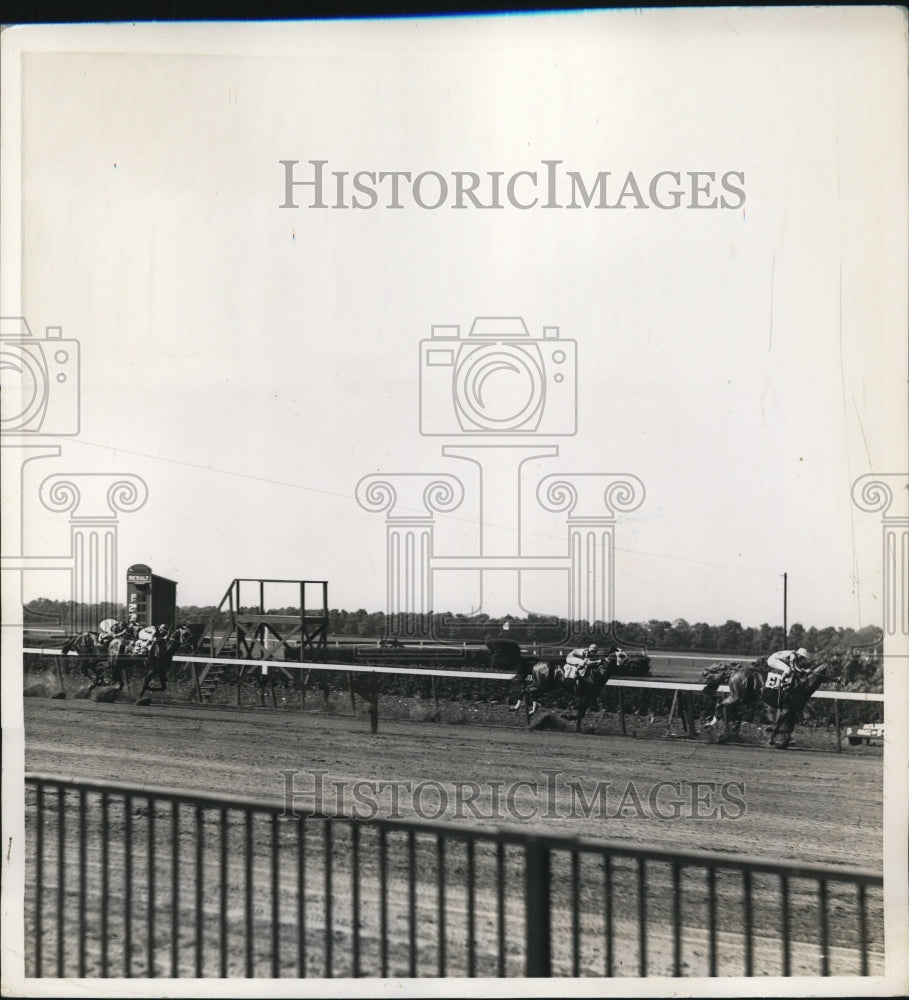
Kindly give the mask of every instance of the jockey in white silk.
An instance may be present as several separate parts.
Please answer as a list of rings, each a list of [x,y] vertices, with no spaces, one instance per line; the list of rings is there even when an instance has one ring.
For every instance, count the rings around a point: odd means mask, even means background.
[[[789,686],[793,678],[793,673],[809,668],[809,655],[806,649],[800,648],[796,650],[780,650],[770,655],[767,659],[768,667],[783,674],[783,686]]]
[[[567,655],[564,667],[564,677],[571,680],[577,676],[584,676],[590,664],[601,660],[599,648],[595,643],[587,647],[580,647],[573,650]]]
[[[163,625],[157,626],[151,625],[139,628],[138,633],[133,651],[134,654],[141,654],[146,652],[151,646],[155,639],[161,637],[167,633],[167,626]]]
[[[124,636],[127,630],[125,623],[117,619],[105,619],[100,622],[98,640],[99,644],[102,648],[106,648],[111,643],[112,639]]]

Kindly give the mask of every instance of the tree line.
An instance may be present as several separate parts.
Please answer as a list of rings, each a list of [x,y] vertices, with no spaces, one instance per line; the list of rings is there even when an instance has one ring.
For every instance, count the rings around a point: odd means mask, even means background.
[[[692,624],[681,617],[672,621],[651,619],[645,622],[571,622],[564,619],[532,614],[522,618],[431,612],[425,615],[388,615],[381,611],[329,609],[328,630],[330,635],[379,640],[394,637],[405,642],[415,639],[433,639],[444,642],[484,642],[489,638],[509,637],[521,643],[564,645],[607,640],[631,649],[762,656],[781,648],[806,647],[813,655],[837,648],[859,650],[870,655],[881,652],[882,632],[872,625],[861,629],[791,625],[785,637],[781,626],[746,627],[731,619],[719,626],[701,622]],[[75,605],[71,602],[38,598],[24,607],[25,626],[70,629],[73,620],[99,620],[105,617],[127,618],[126,605]],[[212,606],[183,605],[177,609],[178,621],[222,630],[230,625],[229,614]],[[296,607],[270,608],[268,614],[299,615]]]

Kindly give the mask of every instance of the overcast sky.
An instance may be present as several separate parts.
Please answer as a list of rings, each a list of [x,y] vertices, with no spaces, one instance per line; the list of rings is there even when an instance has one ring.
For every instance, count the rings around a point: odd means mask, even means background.
[[[577,348],[577,434],[528,436],[559,451],[523,467],[521,552],[557,556],[567,551],[564,517],[536,511],[537,481],[555,473],[624,473],[639,477],[647,492],[641,507],[616,519],[615,614],[623,620],[782,622],[782,573],[789,573],[789,623],[852,626],[880,624],[880,519],[853,506],[850,487],[858,476],[906,469],[905,57],[898,10],[832,10],[662,11],[335,25],[207,26],[176,35],[162,28],[68,30],[60,52],[52,30],[22,58],[21,221],[6,213],[3,315],[26,315],[36,337],[57,324],[81,345],[81,433],[64,442],[62,457],[33,463],[25,481],[25,538],[31,555],[68,550],[68,517],[44,511],[34,499],[43,477],[60,472],[133,472],[148,483],[148,504],[120,518],[119,574],[138,561],[179,582],[179,604],[216,604],[233,577],[325,578],[333,607],[383,609],[386,603],[385,524],[355,501],[355,485],[367,474],[450,473],[465,483],[463,505],[435,521],[436,555],[476,555],[482,528],[475,469],[440,452],[459,438],[421,436],[420,377],[432,419],[448,420],[445,371],[422,369],[420,345],[435,324],[461,325],[462,339],[476,316],[522,316],[534,342],[552,325]],[[312,209],[310,188],[295,188],[299,208],[285,208],[285,160],[298,160],[301,178],[314,158],[349,176],[361,171],[476,172],[481,201],[491,198],[489,172],[502,172],[502,209],[420,208],[408,191],[402,210],[389,209],[386,186],[373,209]],[[536,171],[542,201],[546,159],[592,183],[608,170],[612,205],[630,171],[642,192],[616,208],[518,209],[503,192],[516,171]],[[564,615],[567,573],[525,573],[524,609]],[[477,610],[477,573],[437,574],[435,610]],[[680,208],[652,205],[648,184],[662,170],[680,174]],[[26,596],[67,597],[65,578],[45,573],[27,580]],[[483,611],[520,614],[504,587],[488,587]],[[569,405],[573,387],[563,382],[546,397],[547,406]],[[692,193],[691,171],[716,174],[707,194]],[[515,200],[533,197],[526,175],[514,183]],[[728,207],[688,207],[723,195]],[[432,202],[438,189],[429,177],[421,197]]]

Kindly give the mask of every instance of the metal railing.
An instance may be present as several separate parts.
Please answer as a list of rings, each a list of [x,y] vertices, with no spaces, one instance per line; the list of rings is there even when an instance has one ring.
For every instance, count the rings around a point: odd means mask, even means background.
[[[807,864],[775,863],[710,853],[653,850],[567,837],[419,822],[288,813],[281,805],[33,774],[26,777],[26,972],[33,977],[206,977],[641,976],[866,975],[883,972],[883,878],[875,872]]]

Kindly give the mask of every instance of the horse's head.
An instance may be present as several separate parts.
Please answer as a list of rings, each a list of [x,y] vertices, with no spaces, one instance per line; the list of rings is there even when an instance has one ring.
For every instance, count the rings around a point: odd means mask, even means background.
[[[76,635],[70,636],[64,643],[61,649],[61,654],[66,655],[72,653],[83,655],[87,655],[93,653],[96,646],[95,635],[90,632],[83,632]]]
[[[188,624],[184,623],[177,627],[170,637],[177,642],[177,648],[186,649],[192,651],[194,647],[194,642],[192,630]]]
[[[806,678],[809,683],[816,682],[818,686],[823,683],[831,683],[837,689],[842,687],[843,683],[843,677],[839,672],[835,671],[832,665],[828,663],[821,663],[810,669],[807,674]]]

